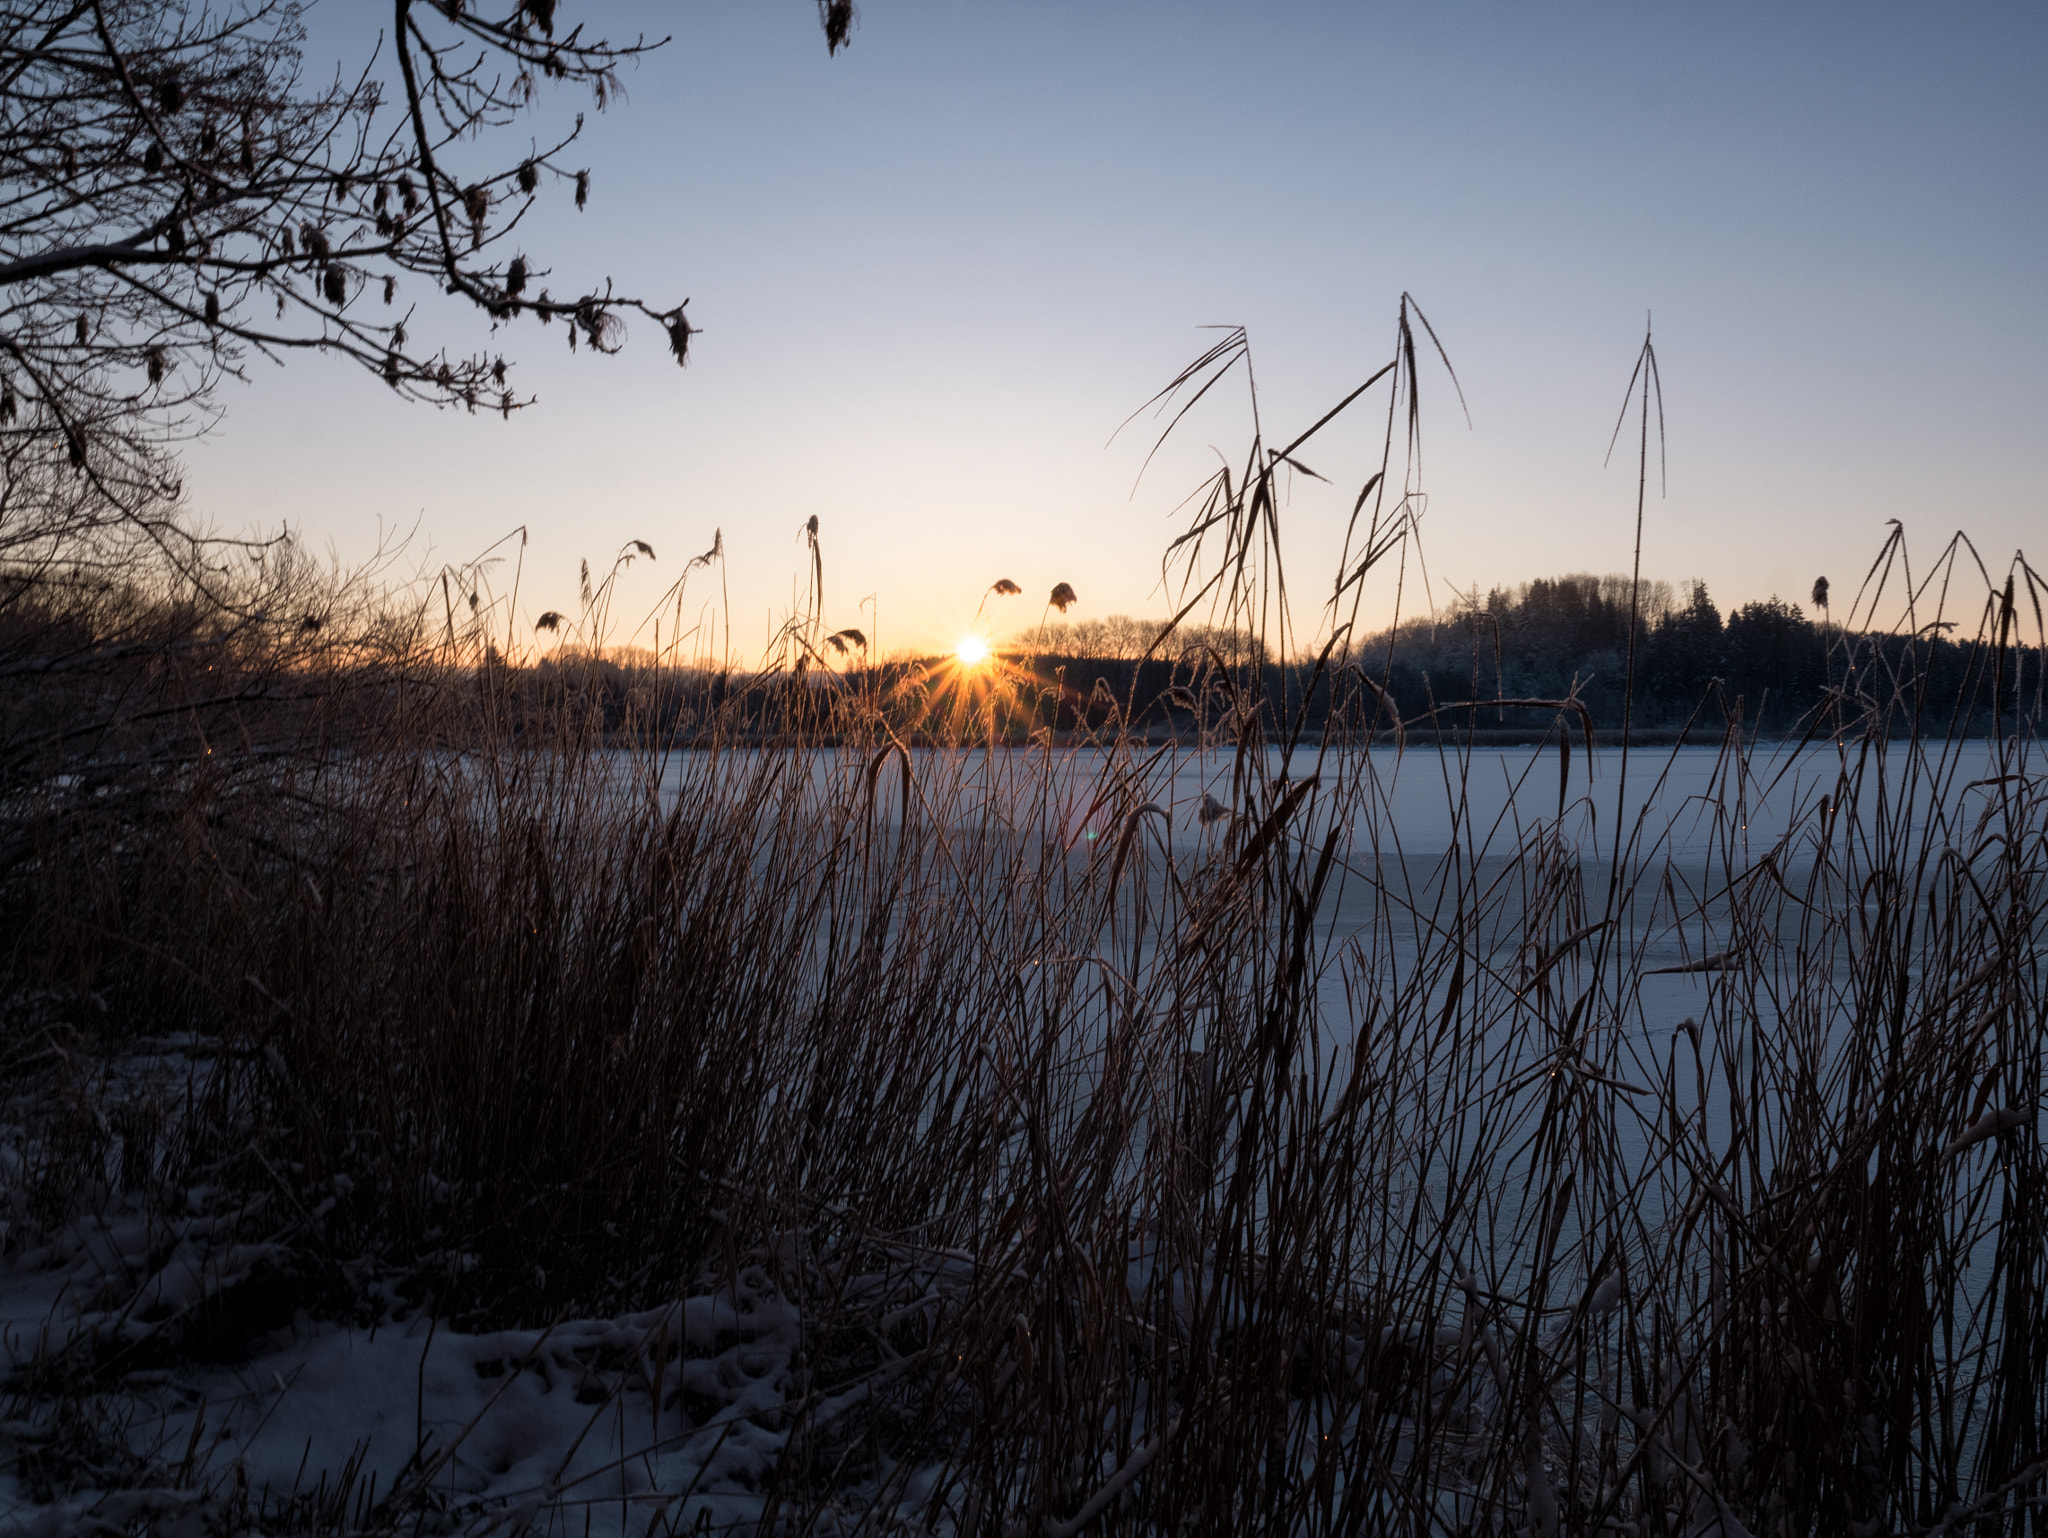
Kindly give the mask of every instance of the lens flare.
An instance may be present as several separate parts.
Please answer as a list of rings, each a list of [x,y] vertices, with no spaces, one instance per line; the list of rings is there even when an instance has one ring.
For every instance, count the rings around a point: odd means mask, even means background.
[[[962,665],[970,667],[978,666],[988,660],[991,652],[987,641],[980,636],[968,635],[960,638],[956,644],[955,654]]]

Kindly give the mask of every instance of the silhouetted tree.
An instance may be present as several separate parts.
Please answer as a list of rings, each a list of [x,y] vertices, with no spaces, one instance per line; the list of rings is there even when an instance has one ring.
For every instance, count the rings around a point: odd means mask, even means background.
[[[1722,672],[1724,631],[1721,614],[1712,602],[1704,581],[1692,581],[1686,603],[1663,616],[1652,633],[1643,671],[1645,693],[1669,706],[1689,709]]]
[[[391,0],[389,29],[376,56],[328,86],[308,81],[301,7],[286,0],[0,0],[0,176],[8,213],[0,222],[0,453],[14,526],[108,517],[56,492],[66,472],[86,479],[115,515],[145,520],[177,487],[166,445],[207,425],[220,378],[241,372],[248,358],[315,349],[348,357],[409,398],[510,412],[524,405],[500,356],[437,347],[412,304],[426,284],[504,322],[523,316],[566,324],[569,345],[616,351],[629,311],[655,321],[680,364],[693,331],[680,301],[647,302],[597,282],[553,298],[543,255],[522,245],[525,216],[544,195],[587,203],[592,173],[568,159],[583,124],[538,147],[504,132],[550,83],[583,88],[601,110],[618,91],[617,69],[659,43],[595,38],[555,0]]]
[[[1762,717],[1779,724],[1809,707],[1822,687],[1821,654],[1813,626],[1796,607],[1775,597],[1746,604],[1727,617],[1723,648],[1729,690],[1744,695],[1752,721]]]

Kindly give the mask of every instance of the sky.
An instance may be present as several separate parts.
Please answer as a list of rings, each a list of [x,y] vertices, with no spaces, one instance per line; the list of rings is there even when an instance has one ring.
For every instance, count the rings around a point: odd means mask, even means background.
[[[1634,457],[1602,463],[1648,318],[1664,383],[1669,490],[1652,487],[1642,535],[1645,576],[1704,581],[1722,608],[1773,595],[1801,602],[1819,574],[1852,591],[1896,518],[1923,562],[1962,529],[1995,569],[2048,528],[2048,8],[2038,6],[1146,3],[865,0],[849,48],[828,58],[812,0],[726,0],[689,6],[562,0],[563,20],[672,39],[624,77],[627,99],[588,121],[589,211],[547,195],[523,242],[558,296],[603,283],[688,308],[701,333],[683,370],[644,321],[618,357],[570,356],[561,329],[450,317],[448,343],[502,351],[539,404],[508,421],[406,404],[333,358],[253,365],[214,434],[187,450],[190,499],[220,529],[289,528],[347,563],[403,538],[403,570],[468,560],[523,525],[519,636],[545,608],[575,612],[578,561],[604,572],[631,539],[657,550],[618,577],[614,644],[722,530],[734,653],[748,661],[790,610],[809,557],[799,528],[819,518],[827,623],[866,630],[880,652],[948,646],[997,577],[1025,593],[989,601],[998,633],[1036,625],[1053,583],[1080,594],[1072,617],[1169,613],[1159,562],[1217,453],[1241,462],[1250,437],[1246,392],[1219,389],[1139,477],[1152,436],[1118,426],[1215,337],[1204,325],[1247,326],[1267,436],[1290,438],[1389,359],[1401,294],[1419,302],[1456,368],[1471,424],[1439,362],[1422,369],[1425,515],[1403,611],[1465,591],[1575,570],[1627,571],[1635,532]],[[1386,397],[1375,392],[1302,452],[1331,487],[1296,478],[1283,525],[1294,592],[1326,589],[1340,523],[1379,453]],[[312,59],[363,58],[385,8],[324,0],[312,12]],[[501,164],[586,100],[561,99],[483,150]],[[685,625],[702,623],[715,586],[701,570],[686,588]],[[1392,612],[1392,576],[1369,590],[1366,620]]]

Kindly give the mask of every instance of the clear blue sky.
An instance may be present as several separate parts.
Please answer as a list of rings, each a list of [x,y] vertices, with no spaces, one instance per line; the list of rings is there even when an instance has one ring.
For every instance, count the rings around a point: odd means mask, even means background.
[[[373,381],[323,359],[254,367],[215,437],[190,452],[193,499],[223,526],[289,523],[355,559],[386,529],[413,529],[436,558],[463,559],[522,522],[532,529],[521,608],[572,608],[578,558],[603,567],[626,539],[650,540],[661,560],[627,574],[618,613],[646,604],[721,527],[730,553],[735,645],[751,652],[791,598],[803,519],[821,518],[830,621],[878,629],[884,647],[942,645],[997,576],[1025,586],[1004,626],[1030,624],[1054,581],[1072,582],[1087,614],[1162,612],[1154,587],[1175,504],[1221,449],[1242,456],[1243,414],[1223,402],[1131,492],[1145,441],[1110,433],[1225,321],[1249,326],[1270,432],[1302,427],[1387,357],[1398,295],[1415,293],[1448,346],[1472,409],[1469,431],[1439,373],[1426,373],[1427,560],[1438,594],[1569,570],[1628,568],[1633,467],[1600,467],[1647,311],[1654,310],[1669,415],[1670,495],[1650,508],[1645,574],[1706,580],[1722,606],[1774,593],[1801,600],[1818,573],[1853,587],[1895,516],[1925,559],[1961,527],[1999,563],[2018,545],[2048,557],[2048,6],[1048,4],[866,0],[851,48],[828,59],[810,0],[741,0],[687,7],[563,0],[564,17],[675,40],[626,79],[629,100],[591,123],[592,209],[556,195],[525,241],[558,295],[607,276],[665,302],[688,295],[701,334],[689,369],[675,369],[651,324],[615,359],[568,355],[561,328],[463,326],[450,340],[502,348],[542,404],[508,423],[398,405]],[[1328,534],[1375,453],[1375,419],[1366,415],[1309,460],[1340,487],[1291,508],[1297,583],[1320,586]],[[314,51],[360,53],[384,7],[327,0],[314,12]]]

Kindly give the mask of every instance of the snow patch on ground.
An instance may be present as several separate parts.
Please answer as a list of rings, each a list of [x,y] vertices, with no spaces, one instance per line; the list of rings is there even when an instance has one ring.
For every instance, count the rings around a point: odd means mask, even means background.
[[[352,1293],[383,1297],[385,1322],[369,1327],[296,1316],[268,1331],[236,1312],[294,1259],[291,1238],[314,1214],[199,1186],[169,1207],[123,1196],[119,1133],[94,1144],[107,1167],[67,1171],[89,1207],[60,1222],[31,1218],[29,1173],[40,1153],[21,1087],[0,1115],[0,1535],[96,1532],[145,1526],[165,1535],[304,1525],[375,1527],[406,1513],[443,1532],[662,1534],[754,1528],[775,1510],[818,1512],[819,1490],[777,1492],[778,1470],[803,1465],[833,1496],[812,1530],[922,1531],[895,1516],[928,1496],[934,1472],[881,1462],[834,1479],[833,1446],[855,1440],[850,1425],[891,1370],[837,1376],[827,1388],[804,1358],[806,1319],[762,1264],[747,1264],[667,1305],[611,1318],[562,1319],[549,1328],[463,1333],[407,1304],[367,1273],[348,1277]],[[212,1068],[206,1045],[178,1039],[151,1043],[117,1063],[74,1073],[69,1093],[106,1131],[105,1105],[187,1094]]]
[[[799,1407],[809,1435],[859,1397],[861,1388],[797,1403],[802,1317],[760,1266],[744,1267],[727,1287],[611,1319],[566,1320],[546,1329],[464,1334],[423,1316],[369,1330],[301,1321],[243,1362],[130,1373],[94,1397],[138,1464],[167,1475],[142,1489],[75,1488],[39,1504],[13,1473],[0,1477],[0,1532],[64,1533],[186,1513],[196,1520],[225,1500],[258,1515],[293,1509],[366,1512],[394,1498],[446,1514],[463,1530],[596,1531],[629,1534],[752,1527],[764,1516]],[[195,1219],[168,1249],[141,1218],[77,1223],[60,1241],[0,1264],[0,1320],[9,1377],[17,1379],[66,1352],[145,1338],[152,1324],[231,1283],[265,1253],[261,1245],[206,1246],[212,1225]],[[3,1453],[16,1455],[46,1431],[31,1420],[8,1422]],[[915,1503],[925,1481],[892,1480],[895,1503]],[[847,1491],[849,1521],[875,1491]],[[133,1284],[152,1251],[159,1264]]]

